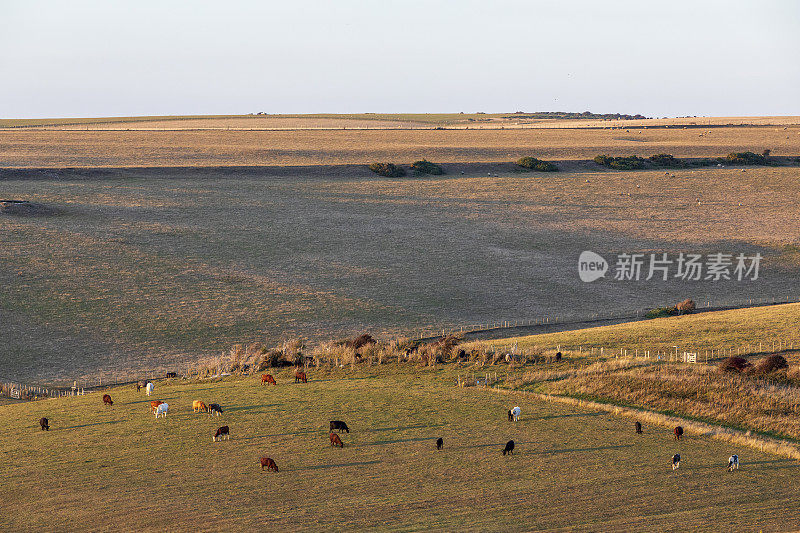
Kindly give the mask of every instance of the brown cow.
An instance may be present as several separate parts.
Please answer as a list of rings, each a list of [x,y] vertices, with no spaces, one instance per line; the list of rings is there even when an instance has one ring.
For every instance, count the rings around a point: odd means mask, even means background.
[[[343,448],[343,443],[340,438],[338,434],[334,433],[330,433],[329,435],[330,441],[331,446],[337,446],[337,445]]]
[[[273,376],[269,374],[262,374],[261,379],[261,383],[262,385],[267,384],[271,384],[276,385],[276,382]]]
[[[273,459],[265,456],[260,458],[260,463],[262,471],[266,468],[271,471],[278,472],[278,467]]]
[[[155,413],[157,409],[160,404],[164,403],[163,401],[159,401],[155,400],[150,402],[151,408],[151,413]]]
[[[682,426],[676,426],[674,429],[674,439],[677,440],[681,440],[684,432]]]
[[[208,410],[207,406],[203,402],[198,400],[194,400],[193,403],[193,412],[207,412]]]
[[[49,431],[49,422],[48,418],[44,417],[41,417],[39,421],[41,428],[41,430],[45,430]]]
[[[305,372],[299,371],[295,373],[295,383],[301,382],[303,383],[307,383],[307,376]]]
[[[217,429],[212,441],[216,442],[218,437],[221,441],[223,437],[224,437],[229,440],[230,436],[229,435],[229,428],[227,425],[221,427]]]
[[[635,425],[635,430],[636,434],[642,434],[642,426],[640,422],[636,420]]]
[[[102,398],[103,403],[107,405],[112,406],[113,404],[113,402],[110,395],[108,394],[104,394]]]

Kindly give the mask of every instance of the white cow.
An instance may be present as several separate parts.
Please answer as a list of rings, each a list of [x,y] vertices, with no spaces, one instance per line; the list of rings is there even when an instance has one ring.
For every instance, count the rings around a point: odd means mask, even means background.
[[[156,409],[155,416],[158,419],[159,415],[163,415],[163,417],[166,417],[168,409],[168,404],[164,403],[160,403]]]
[[[149,397],[152,393],[154,388],[154,386],[152,382],[148,382],[146,385],[145,390],[146,388],[146,393]]]
[[[728,471],[732,471],[739,468],[739,459],[737,454],[734,454],[729,458]]]
[[[519,421],[521,410],[519,406],[515,406],[511,411],[512,417],[515,422]]]

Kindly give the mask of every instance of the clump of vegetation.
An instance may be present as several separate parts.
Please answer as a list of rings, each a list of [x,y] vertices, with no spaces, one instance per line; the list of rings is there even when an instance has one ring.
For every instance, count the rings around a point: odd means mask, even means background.
[[[435,175],[441,175],[446,174],[441,166],[423,159],[412,163],[411,168],[413,171],[424,174]]]
[[[778,354],[771,354],[758,361],[752,370],[753,373],[758,374],[768,374],[778,370],[785,369],[789,366],[785,358]]]
[[[662,167],[681,167],[685,166],[683,161],[674,157],[673,155],[661,153],[650,156],[649,159],[653,164]]]
[[[516,164],[520,167],[531,170],[543,172],[551,172],[558,171],[558,167],[554,164],[549,162],[540,160],[534,157],[528,157],[523,157],[516,161]]]
[[[718,368],[721,372],[731,372],[740,373],[744,371],[753,365],[747,359],[740,357],[733,356],[725,359],[719,363]]]
[[[599,155],[594,158],[594,162],[602,166],[604,166],[618,170],[634,170],[646,168],[646,160],[637,156],[615,157],[604,155]]]
[[[662,318],[665,317],[674,316],[678,314],[676,307],[658,307],[653,309],[652,309],[645,314],[645,318],[648,319]]]
[[[748,152],[730,153],[727,157],[727,161],[734,164],[747,165],[764,165],[767,163],[766,156],[753,153],[754,152],[746,151]]]
[[[386,177],[402,177],[406,175],[405,169],[392,163],[373,163],[368,167],[371,171],[379,175]]]
[[[675,308],[678,314],[690,314],[696,310],[696,305],[694,301],[688,298],[675,305]]]

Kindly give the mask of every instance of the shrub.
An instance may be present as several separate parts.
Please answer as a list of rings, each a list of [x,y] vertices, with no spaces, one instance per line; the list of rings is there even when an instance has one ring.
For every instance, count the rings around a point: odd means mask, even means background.
[[[771,152],[771,150],[770,149],[766,149],[761,153],[762,157],[766,158],[770,156]]]
[[[648,319],[660,318],[672,316],[678,314],[675,307],[660,307],[649,310],[645,315],[645,318]]]
[[[411,165],[411,169],[417,172],[424,174],[437,175],[441,175],[445,173],[442,167],[438,165],[423,159],[424,160],[416,161]]]
[[[696,310],[696,303],[692,300],[687,298],[676,305],[675,309],[677,310],[678,314],[687,314],[691,313]]]
[[[370,170],[375,173],[385,177],[401,177],[406,175],[406,171],[401,167],[397,166],[392,163],[372,163],[369,167]]]
[[[722,372],[733,372],[740,373],[753,365],[743,357],[733,357],[729,357],[720,362],[718,369]]]
[[[761,165],[766,164],[766,159],[763,155],[759,155],[749,151],[748,152],[732,153],[727,156],[728,161],[735,164],[748,165]]]
[[[594,162],[601,165],[618,170],[632,170],[641,169],[646,167],[646,160],[638,157],[639,156],[617,157],[613,157],[605,155],[599,155],[594,158]]]
[[[788,368],[788,364],[785,358],[778,354],[771,354],[758,361],[752,370],[757,374],[767,374],[782,369]]]
[[[534,157],[523,157],[516,161],[516,163],[520,167],[532,170],[544,172],[551,172],[558,171],[558,167],[552,163],[540,160]]]
[[[376,342],[371,335],[365,333],[353,339],[346,341],[345,345],[355,350],[362,348],[364,346],[375,345]]]
[[[649,160],[654,164],[658,166],[667,167],[681,167],[685,165],[681,160],[676,158],[670,154],[663,154],[656,154],[649,157]]]

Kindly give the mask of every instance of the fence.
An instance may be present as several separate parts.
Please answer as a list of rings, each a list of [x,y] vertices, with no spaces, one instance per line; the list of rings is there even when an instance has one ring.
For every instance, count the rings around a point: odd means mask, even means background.
[[[493,321],[482,323],[463,325],[454,325],[420,331],[414,338],[417,341],[426,341],[443,337],[449,334],[469,335],[474,334],[495,332],[505,330],[550,326],[559,326],[600,322],[616,320],[634,320],[643,319],[653,307],[639,308],[606,313],[570,314],[549,315],[537,318]],[[780,297],[769,297],[740,300],[713,301],[709,300],[698,302],[696,312],[704,312],[722,310],[728,310],[775,305],[800,302],[800,297],[794,296]]]

